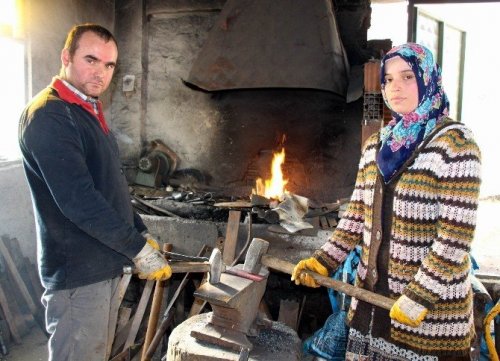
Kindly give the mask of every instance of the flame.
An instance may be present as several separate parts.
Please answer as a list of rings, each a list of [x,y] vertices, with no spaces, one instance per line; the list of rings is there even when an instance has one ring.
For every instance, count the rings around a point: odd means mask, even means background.
[[[264,181],[259,177],[256,181],[256,187],[252,192],[258,195],[263,196],[269,199],[280,199],[286,190],[285,187],[288,182],[288,180],[283,179],[283,173],[281,167],[285,160],[285,150],[286,149],[282,148],[281,152],[274,153],[272,163],[271,170],[272,178]]]

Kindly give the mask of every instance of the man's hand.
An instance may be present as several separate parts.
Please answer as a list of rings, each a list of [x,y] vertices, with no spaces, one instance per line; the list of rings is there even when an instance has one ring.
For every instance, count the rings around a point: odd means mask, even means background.
[[[145,246],[143,248],[133,259],[135,266],[139,273],[138,274],[139,278],[151,280],[166,280],[170,278],[172,273],[171,269],[166,260],[159,251],[159,245],[150,235],[146,235],[147,239]]]
[[[406,296],[402,294],[393,306],[390,311],[390,317],[394,320],[403,324],[414,327],[418,327],[427,314],[428,309],[422,305],[412,300]]]
[[[310,287],[320,287],[313,278],[305,273],[302,273],[303,270],[309,270],[324,276],[328,276],[328,271],[315,257],[309,257],[311,258],[304,259],[298,262],[293,271],[291,278],[292,281],[295,281],[296,285],[300,285],[301,284]]]

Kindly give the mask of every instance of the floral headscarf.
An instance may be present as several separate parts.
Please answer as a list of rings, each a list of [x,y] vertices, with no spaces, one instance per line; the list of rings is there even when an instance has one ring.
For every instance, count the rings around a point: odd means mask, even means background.
[[[449,102],[442,86],[441,70],[438,64],[434,62],[432,54],[426,47],[413,43],[408,43],[393,48],[382,58],[381,69],[381,85],[383,97],[386,105],[390,108],[385,92],[385,63],[392,58],[398,56],[407,62],[416,76],[419,96],[417,109],[409,113],[402,114],[392,111],[392,120],[381,131],[381,139],[382,145],[377,157],[377,163],[386,183],[388,182],[410,156],[421,141],[442,121],[448,116]]]

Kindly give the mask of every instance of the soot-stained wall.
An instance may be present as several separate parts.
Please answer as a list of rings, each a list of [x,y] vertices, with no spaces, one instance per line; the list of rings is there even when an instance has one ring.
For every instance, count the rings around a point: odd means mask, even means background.
[[[360,101],[348,104],[336,94],[325,91],[300,89],[265,89],[226,91],[209,93],[192,89],[184,83],[195,59],[217,18],[224,1],[154,1],[138,2],[129,0],[116,3],[116,34],[119,42],[120,58],[112,99],[112,126],[117,134],[124,161],[132,166],[137,163],[143,146],[155,139],[160,139],[178,155],[180,160],[179,168],[195,168],[204,174],[209,185],[237,195],[249,191],[256,174],[264,176],[271,163],[262,161],[270,151],[278,149],[278,140],[286,135],[287,160],[284,167],[285,173],[290,179],[289,188],[296,193],[328,202],[350,195],[354,181],[360,151],[362,107]],[[124,93],[122,86],[124,76],[135,76],[135,88]]]

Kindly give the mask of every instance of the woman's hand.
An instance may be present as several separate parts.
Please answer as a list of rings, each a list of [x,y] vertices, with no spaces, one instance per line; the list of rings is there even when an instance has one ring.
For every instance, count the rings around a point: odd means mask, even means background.
[[[304,259],[298,262],[293,271],[291,278],[292,281],[295,281],[296,286],[301,284],[310,287],[319,287],[315,280],[309,275],[301,271],[309,270],[319,274],[323,276],[328,276],[328,271],[315,257],[309,257],[311,258]]]
[[[416,302],[402,294],[393,306],[390,311],[390,317],[394,320],[403,324],[414,327],[418,327],[427,314],[428,310],[427,308]]]

